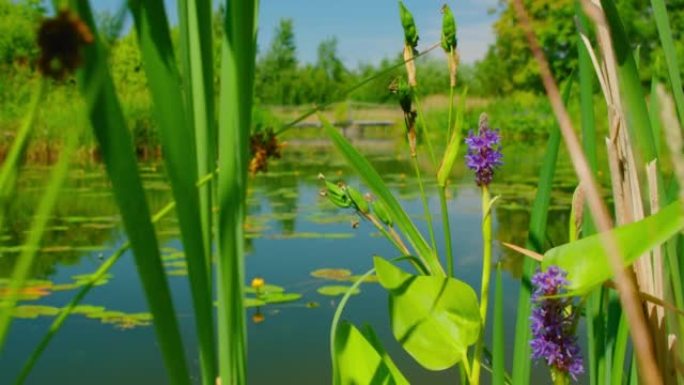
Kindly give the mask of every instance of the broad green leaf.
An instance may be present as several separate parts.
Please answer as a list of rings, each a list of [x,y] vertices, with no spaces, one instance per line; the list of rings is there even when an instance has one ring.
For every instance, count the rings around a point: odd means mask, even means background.
[[[383,351],[379,352],[369,340],[350,322],[342,321],[337,328],[334,347],[336,363],[338,370],[338,376],[336,384],[340,385],[373,384],[371,385],[409,384],[405,377],[400,373],[389,357]]]
[[[570,293],[583,293],[611,278],[612,272],[606,252],[603,246],[602,234],[597,234],[592,236],[554,248],[545,253],[542,264],[543,270],[553,265],[560,267],[568,273],[569,284],[567,288]],[[625,266],[629,266],[638,258],[653,248],[661,244],[679,232],[684,228],[684,209],[681,202],[676,202],[669,205],[656,214],[639,221],[616,228],[610,231],[617,244]]]
[[[258,297],[267,304],[271,304],[288,302],[292,302],[301,299],[302,295],[298,293],[270,293],[260,297]]]
[[[406,273],[380,257],[374,257],[374,265],[381,284],[389,293],[389,304],[392,333],[409,354],[424,367],[431,370],[441,370],[449,368],[463,359],[469,346],[475,343],[480,332],[480,319],[478,301],[474,290],[463,282],[452,278],[429,276],[417,276]]]

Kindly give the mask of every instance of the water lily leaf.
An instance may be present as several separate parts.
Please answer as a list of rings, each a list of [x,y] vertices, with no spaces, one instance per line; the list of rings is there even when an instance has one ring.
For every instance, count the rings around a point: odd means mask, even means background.
[[[268,293],[259,297],[262,300],[267,304],[290,302],[299,300],[303,296],[298,293]]]
[[[75,283],[68,283],[64,284],[56,284],[52,286],[52,291],[66,291],[73,290],[81,286],[83,286],[82,285]]]
[[[347,279],[352,276],[352,272],[350,270],[346,269],[322,268],[324,269],[318,269],[311,272],[310,274],[312,277],[333,280],[337,280],[342,281]]]
[[[259,290],[259,294],[263,295],[273,293],[281,293],[285,291],[283,287],[271,284],[264,284]],[[257,290],[250,286],[248,286],[244,288],[245,293],[256,294]]]
[[[92,274],[83,274],[81,275],[75,275],[71,277],[77,285],[86,285],[96,277]],[[107,273],[101,277],[95,282],[95,286],[100,286],[106,284],[112,276],[111,274]]]
[[[57,315],[60,311],[60,309],[56,307],[40,305],[21,305],[15,307],[14,312],[14,317],[18,318],[27,319],[34,319],[40,316],[53,316]]]
[[[267,305],[265,304],[267,303],[260,299],[248,297],[244,298],[244,307],[246,308],[257,307]]]
[[[328,286],[323,286],[317,289],[317,292],[322,295],[329,296],[338,296],[343,295],[349,290],[349,286],[339,285],[330,285]],[[352,294],[355,295],[360,293],[360,290],[357,288],[352,291]]]
[[[164,266],[166,267],[173,268],[187,268],[187,264],[186,261],[173,261],[169,262],[164,262]]]
[[[363,282],[368,283],[375,283],[379,282],[377,275],[370,275],[366,277],[365,277],[363,281]],[[352,275],[348,277],[347,277],[346,281],[352,282],[356,281],[362,277],[361,275]]]
[[[95,313],[102,314],[105,310],[105,308],[101,306],[85,305],[78,305],[72,309],[71,314],[75,314],[86,315]]]
[[[167,270],[166,273],[169,276],[187,276],[188,274],[188,270],[185,268],[181,268],[177,269]]]
[[[568,292],[579,294],[584,293],[612,277],[612,270],[609,263],[607,254],[603,247],[602,235],[597,234],[549,250],[545,253],[541,267],[545,269],[552,265],[558,266],[567,272],[569,281]],[[642,220],[612,229],[611,232],[618,246],[624,261],[624,265],[628,266],[635,262],[640,256],[666,241],[684,228],[684,208],[681,202],[676,202],[669,205],[657,213]]]
[[[337,327],[334,338],[335,362],[335,378],[333,382],[336,385],[375,384],[410,384],[378,343],[376,347],[364,334],[348,321],[342,321]],[[378,342],[370,328],[367,332],[371,334],[371,340]]]
[[[474,290],[464,282],[451,278],[432,276],[417,276],[406,273],[389,262],[379,257],[374,257],[374,264],[380,283],[389,293],[389,302],[391,326],[393,334],[397,340],[416,361],[429,370],[441,370],[449,368],[464,358],[468,347],[476,342],[480,332],[480,321],[478,300]]]

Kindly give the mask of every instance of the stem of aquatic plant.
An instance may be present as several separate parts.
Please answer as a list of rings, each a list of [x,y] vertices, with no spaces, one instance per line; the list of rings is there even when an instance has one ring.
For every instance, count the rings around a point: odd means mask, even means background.
[[[378,220],[374,215],[366,213],[360,212],[358,213],[368,220],[396,247],[399,251],[405,255],[409,255],[410,253],[407,247],[403,242],[396,232],[389,232]]]
[[[372,81],[390,73],[405,65],[408,60],[402,60],[393,65],[362,80],[346,89],[338,94],[340,97],[345,96],[358,89],[359,89]],[[276,136],[282,134],[300,122],[339,101],[338,99],[334,99],[327,102],[316,105],[286,124],[285,124],[275,131]],[[414,61],[419,57],[427,54],[440,46],[439,42],[432,45],[414,56],[409,60]]]
[[[453,255],[450,225],[446,193],[446,187],[439,186],[438,190],[440,201],[441,210],[443,227],[445,244],[446,253],[446,257],[447,273],[449,277],[454,277],[454,265]]]
[[[480,301],[481,330],[479,338],[476,344],[475,351],[473,358],[471,384],[478,385],[480,380],[480,374],[481,362],[484,345],[484,338],[486,327],[486,318],[487,314],[489,286],[491,271],[491,205],[492,201],[490,195],[489,189],[487,185],[481,186],[482,214],[483,262]]]
[[[433,250],[437,250],[436,247],[436,240],[433,226],[432,222],[432,218],[423,182],[416,154],[411,155],[419,187],[421,197],[421,201],[423,206],[425,218],[428,226],[428,230]]]
[[[447,133],[447,138],[451,138],[453,126],[452,128],[452,117],[454,101],[455,87],[454,85],[450,85],[449,106],[448,120]],[[450,52],[453,57],[454,48],[452,47],[451,46],[450,51]]]

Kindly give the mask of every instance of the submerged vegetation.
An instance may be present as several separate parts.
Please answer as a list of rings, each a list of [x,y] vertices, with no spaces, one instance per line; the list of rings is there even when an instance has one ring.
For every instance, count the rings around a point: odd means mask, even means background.
[[[664,2],[562,1],[558,2],[513,0],[503,8],[496,26],[497,41],[483,61],[470,68],[460,63],[458,30],[451,7],[443,5],[440,42],[419,53],[419,29],[408,6],[399,0],[398,11],[404,47],[398,59],[349,71],[338,57],[335,38],[321,42],[316,64],[302,65],[297,61],[292,20],[282,19],[268,52],[257,54],[258,1],[225,1],[215,12],[210,1],[178,1],[178,26],[170,25],[164,0],[128,1],[118,15],[94,15],[89,1],[53,1],[51,17],[41,1],[0,1],[5,33],[0,40],[0,65],[9,73],[0,80],[1,128],[12,134],[3,137],[0,179],[0,354],[5,352],[13,327],[20,319],[49,318],[51,323],[18,373],[15,384],[27,381],[44,351],[69,318],[78,315],[123,329],[152,326],[170,384],[248,384],[248,320],[260,327],[282,308],[335,308],[329,335],[332,384],[406,384],[412,376],[404,367],[408,357],[426,371],[443,371],[463,384],[531,384],[532,360],[544,364],[546,383],[676,384],[684,381],[681,315],[684,311],[682,233],[684,222],[683,91],[681,81],[681,37],[670,27],[683,11]],[[361,239],[384,238],[391,249],[367,252],[368,272],[319,266],[300,274],[310,281],[284,285],[266,275],[246,275],[249,249],[263,238],[300,244],[303,250],[313,242],[358,243],[350,252],[364,254]],[[380,102],[392,120],[390,150],[404,153],[379,159],[366,156],[349,128],[351,101]],[[120,278],[114,267],[126,255],[134,264],[147,312],[126,312],[84,302],[86,296]],[[380,291],[388,300],[388,334],[345,320],[356,300]],[[292,128],[303,121],[314,126],[339,151],[347,166],[328,161],[326,147],[308,164],[303,150],[286,142],[305,139]],[[54,253],[70,263],[85,251],[98,260],[65,282],[47,279],[59,263],[46,255]],[[540,169],[526,170],[517,141],[540,135],[547,142]],[[298,176],[321,189],[307,220],[313,227],[300,229]],[[188,351],[177,303],[179,281],[187,285],[195,347]],[[75,188],[68,168],[84,151],[102,165],[101,174],[77,176]],[[42,147],[49,167],[31,192],[25,164]],[[463,245],[453,241],[463,232],[475,243],[475,273],[465,274]],[[450,210],[455,195],[465,190],[480,206],[463,213]],[[100,183],[100,191],[85,191],[96,204],[86,205],[76,193],[84,179]],[[504,327],[503,307],[516,292],[515,329]],[[634,51],[627,36],[633,33],[654,43]],[[509,271],[516,290],[505,293],[503,271]],[[529,212],[529,223],[508,218],[515,210]],[[428,95],[441,94],[441,106],[428,110]],[[121,38],[125,14],[131,14],[134,26]],[[655,20],[656,29],[641,27],[644,12]],[[279,261],[272,271],[300,266],[294,261]],[[406,210],[407,200],[416,200],[419,213]],[[440,47],[445,59],[424,56]],[[140,168],[139,158],[160,161]],[[260,198],[254,198],[256,180],[262,183]],[[464,229],[461,215],[476,218]],[[331,231],[312,231],[328,224]],[[67,302],[54,307],[58,296]],[[562,140],[568,153],[560,156]],[[514,341],[507,356],[506,341]]]

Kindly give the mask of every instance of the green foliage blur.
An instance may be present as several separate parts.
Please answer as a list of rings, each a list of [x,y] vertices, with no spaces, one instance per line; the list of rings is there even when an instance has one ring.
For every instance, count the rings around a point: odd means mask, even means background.
[[[476,63],[475,82],[479,88],[476,92],[482,95],[496,96],[507,95],[517,90],[543,92],[543,88],[536,63],[529,50],[522,30],[518,28],[514,9],[501,0],[498,11],[500,16],[494,25],[496,41],[489,49],[484,59]],[[577,39],[574,14],[575,8],[575,0],[524,0],[525,5],[533,22],[533,27],[550,64],[552,71],[557,79],[566,79],[577,66]],[[640,66],[639,72],[645,87],[654,77],[662,81],[667,78],[664,57],[649,0],[615,0],[616,4]],[[674,0],[666,2],[671,25],[678,26],[684,24],[684,0]],[[680,28],[673,28],[673,36],[678,56],[684,57],[684,36]],[[684,73],[684,62],[680,62],[680,72]]]
[[[352,101],[379,104],[395,107],[396,99],[387,88],[393,80],[404,74],[403,66],[387,71],[402,60],[401,53],[374,63],[362,63],[351,69],[340,58],[337,37],[324,38],[319,44],[315,62],[300,62],[295,41],[296,25],[292,19],[281,19],[270,42],[258,53],[255,83],[255,124],[260,128],[277,125],[278,119],[271,111],[271,106],[307,106],[337,101]],[[459,65],[457,84],[459,88],[467,87],[469,95],[484,101],[491,117],[519,135],[544,134],[553,120],[545,100],[536,65],[529,51],[524,37],[516,24],[514,13],[503,0],[496,11],[499,17],[494,26],[496,39],[483,59],[473,64]],[[46,11],[42,0],[0,0],[0,98],[0,149],[6,146],[13,138],[38,77],[35,65],[37,59],[36,30]],[[150,112],[151,104],[134,29],[124,29],[125,8],[116,14],[100,13],[96,18],[102,39],[109,48],[111,68],[129,127],[132,131],[136,146],[141,154],[158,147],[159,142]],[[573,0],[525,0],[541,43],[556,77],[562,81],[577,67]],[[647,87],[653,75],[661,80],[666,78],[665,64],[648,0],[618,0],[618,5],[637,54],[642,82]],[[74,82],[68,79],[62,83],[51,83],[48,102],[43,105],[35,140],[59,142],[64,130],[76,123],[86,123]],[[447,59],[439,49],[417,59],[417,75],[420,95],[447,94],[449,79]],[[673,27],[684,23],[684,0],[672,0],[667,5]],[[679,57],[684,57],[684,35],[680,29],[674,28],[674,40]],[[219,67],[221,24],[215,23],[215,68]],[[435,111],[426,111],[437,124],[446,119],[446,106],[441,106]],[[383,75],[350,93],[349,89],[360,81],[386,71]],[[93,143],[89,130],[83,130],[82,145],[86,147]],[[219,19],[222,10],[218,9],[214,17]],[[178,30],[171,31],[177,41]],[[684,73],[684,60],[681,64]]]

